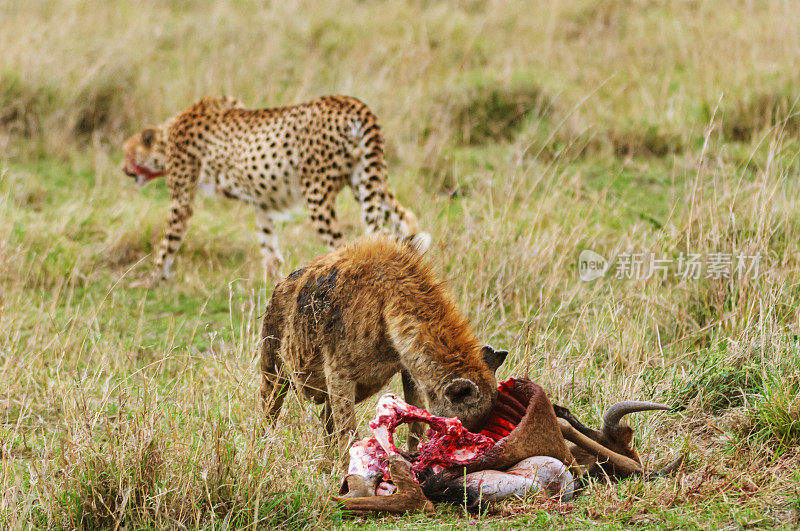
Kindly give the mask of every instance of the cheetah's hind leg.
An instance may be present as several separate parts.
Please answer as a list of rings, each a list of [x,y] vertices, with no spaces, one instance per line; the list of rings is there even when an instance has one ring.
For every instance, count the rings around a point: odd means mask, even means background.
[[[277,281],[281,278],[280,268],[284,261],[278,246],[278,241],[274,226],[273,213],[257,206],[255,216],[258,233],[258,239],[261,250],[263,269],[267,278],[271,278]]]

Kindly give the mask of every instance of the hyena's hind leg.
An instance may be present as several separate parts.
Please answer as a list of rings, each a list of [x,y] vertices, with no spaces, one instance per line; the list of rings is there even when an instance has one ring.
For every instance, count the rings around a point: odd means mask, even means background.
[[[281,339],[283,332],[283,311],[279,302],[280,294],[274,293],[267,307],[263,323],[261,336],[262,340],[260,361],[262,378],[261,397],[270,420],[274,420],[280,412],[283,403],[289,388],[289,382],[286,377],[282,359],[280,353]]]

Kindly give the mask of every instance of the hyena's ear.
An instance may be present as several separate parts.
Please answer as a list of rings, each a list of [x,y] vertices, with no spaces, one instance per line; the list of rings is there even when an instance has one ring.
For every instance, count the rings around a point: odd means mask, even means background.
[[[508,354],[508,352],[504,350],[495,350],[490,346],[487,345],[482,348],[482,355],[490,370],[494,372],[500,367],[505,360]]]
[[[151,128],[146,128],[141,132],[141,136],[142,142],[145,148],[150,148],[153,144],[155,140],[156,133],[155,129]]]
[[[465,378],[456,378],[445,387],[444,394],[451,403],[456,404],[469,404],[477,401],[480,397],[480,393],[476,384],[472,381]]]

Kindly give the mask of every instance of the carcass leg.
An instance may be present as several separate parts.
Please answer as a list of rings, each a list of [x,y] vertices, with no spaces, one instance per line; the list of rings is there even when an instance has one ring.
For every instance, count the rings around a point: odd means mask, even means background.
[[[392,481],[398,490],[393,494],[385,496],[351,497],[339,497],[333,498],[351,512],[358,514],[374,511],[401,514],[420,511],[431,512],[435,510],[432,502],[425,497],[420,486],[412,477],[410,463],[398,454],[389,455],[389,468]]]
[[[504,472],[492,470],[487,470],[468,474],[465,478],[467,486],[476,488],[480,493],[482,499],[488,501],[498,501],[513,496],[522,497],[532,492],[543,491],[552,496],[560,496],[563,502],[571,499],[574,489],[572,476],[563,463],[553,458],[544,456],[534,456],[523,460]]]

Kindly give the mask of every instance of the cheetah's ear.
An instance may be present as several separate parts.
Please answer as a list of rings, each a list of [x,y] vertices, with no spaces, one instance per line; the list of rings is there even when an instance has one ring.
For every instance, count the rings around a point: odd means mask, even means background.
[[[146,128],[141,132],[141,136],[142,142],[145,148],[150,148],[153,144],[155,140],[156,133],[155,129],[151,128]]]
[[[508,354],[508,352],[504,350],[495,350],[490,346],[483,346],[481,353],[490,370],[494,372],[503,364]]]

